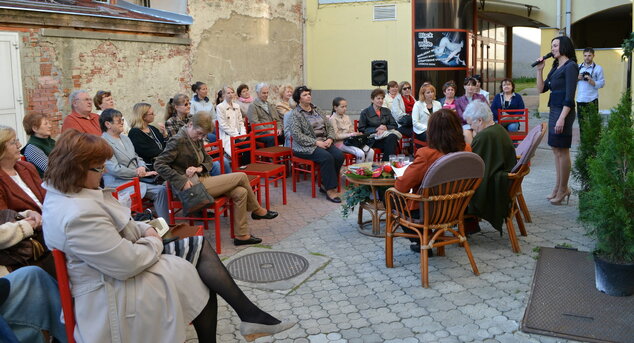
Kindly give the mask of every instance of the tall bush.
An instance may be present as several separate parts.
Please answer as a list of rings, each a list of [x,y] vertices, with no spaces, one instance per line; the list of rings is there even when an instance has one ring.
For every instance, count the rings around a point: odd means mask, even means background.
[[[585,202],[586,208],[582,218],[589,226],[588,233],[596,239],[596,253],[602,257],[616,263],[634,263],[634,130],[632,126],[631,95],[626,91],[617,107],[613,109],[607,126],[601,134],[595,157],[590,157],[588,165],[588,188],[585,194]]]
[[[579,181],[581,188],[579,191],[579,217],[583,218],[586,208],[586,196],[589,186],[589,174],[588,161],[596,156],[597,147],[599,143],[602,130],[603,122],[601,115],[598,112],[597,106],[592,102],[590,105],[584,108],[580,115],[583,119],[580,123],[581,135],[573,171],[575,178]]]

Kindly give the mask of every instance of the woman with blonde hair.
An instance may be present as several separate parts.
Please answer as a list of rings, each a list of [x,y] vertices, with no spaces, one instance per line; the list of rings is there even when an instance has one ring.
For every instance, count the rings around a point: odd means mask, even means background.
[[[426,141],[426,134],[429,117],[435,112],[442,108],[441,102],[435,100],[436,96],[436,90],[434,86],[430,84],[422,85],[419,92],[419,98],[414,105],[412,113],[413,129],[417,140]]]
[[[168,138],[176,134],[184,126],[188,123],[191,107],[190,99],[187,95],[179,93],[170,98],[166,107],[165,122],[165,126]]]
[[[284,117],[284,115],[292,110],[296,106],[293,104],[291,104],[291,100],[294,88],[288,84],[287,85],[281,86],[279,90],[280,101],[276,103],[276,109],[280,116],[280,117]]]
[[[132,143],[136,152],[145,162],[149,170],[154,170],[153,166],[154,160],[165,148],[166,140],[159,129],[151,125],[155,118],[155,114],[153,109],[149,103],[138,103],[133,106],[132,117],[130,124],[132,128],[129,132],[128,136]]]

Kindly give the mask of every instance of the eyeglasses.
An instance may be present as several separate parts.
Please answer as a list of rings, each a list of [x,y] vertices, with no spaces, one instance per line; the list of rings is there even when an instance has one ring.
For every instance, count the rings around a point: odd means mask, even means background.
[[[10,141],[6,142],[10,145],[14,145],[16,146],[20,145],[20,143],[19,139],[15,138],[17,139],[14,139]]]
[[[409,87],[404,87],[401,89],[406,90],[410,90],[413,88]]]
[[[98,168],[89,168],[90,171],[93,171],[99,173],[103,173],[105,170],[105,165],[104,167]]]

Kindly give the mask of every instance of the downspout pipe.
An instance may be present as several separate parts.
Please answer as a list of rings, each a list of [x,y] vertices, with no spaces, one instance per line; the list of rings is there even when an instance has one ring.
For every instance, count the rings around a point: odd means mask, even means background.
[[[558,30],[561,30],[562,26],[561,25],[561,0],[557,0],[556,13],[556,26]]]
[[[566,36],[570,37],[571,35],[571,0],[566,0]]]

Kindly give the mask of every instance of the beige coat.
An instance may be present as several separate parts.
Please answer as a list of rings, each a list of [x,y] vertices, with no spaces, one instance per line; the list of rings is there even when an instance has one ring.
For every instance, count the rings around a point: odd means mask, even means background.
[[[43,206],[43,227],[46,243],[50,249],[59,249],[66,254],[68,271],[75,304],[76,325],[74,336],[77,342],[184,342],[187,325],[202,311],[209,298],[209,293],[192,264],[179,257],[161,254],[163,247],[162,241],[155,237],[142,237],[147,225],[130,220],[130,209],[120,205],[109,190],[95,190],[85,189],[75,194],[64,194],[45,184],[48,193]]]

